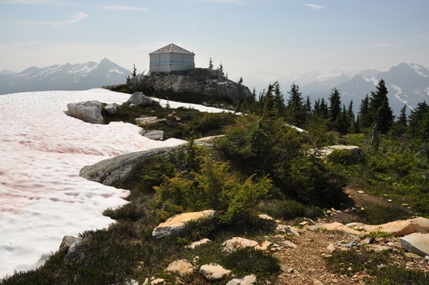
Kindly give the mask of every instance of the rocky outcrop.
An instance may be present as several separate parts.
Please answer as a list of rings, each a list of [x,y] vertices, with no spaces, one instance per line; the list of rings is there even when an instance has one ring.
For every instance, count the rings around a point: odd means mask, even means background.
[[[92,165],[88,165],[83,167],[80,172],[80,176],[89,180],[101,183],[110,186],[115,186],[128,176],[129,174],[138,163],[150,158],[153,157],[166,154],[170,151],[175,149],[179,146],[175,147],[168,147],[160,148],[137,152],[128,153],[112,158],[104,160]]]
[[[169,236],[176,236],[180,235],[185,226],[187,222],[201,219],[206,218],[213,218],[216,212],[213,210],[204,210],[206,211],[186,213],[176,215],[168,219],[163,223],[160,224],[153,230],[152,235],[155,239],[163,238]]]
[[[349,163],[355,163],[360,162],[364,159],[364,155],[362,151],[358,146],[342,145],[331,145],[333,146],[324,147],[319,149],[318,151],[321,158],[325,158],[329,156],[335,151],[340,151],[344,150],[349,152],[347,153],[351,154],[347,157]]]
[[[252,96],[252,94],[247,86],[238,83],[228,79],[223,75],[220,70],[216,70],[200,68],[183,71],[176,71],[168,73],[160,72],[147,75],[138,75],[130,80],[128,88],[132,89],[142,84],[157,91],[166,90],[171,90],[176,93],[187,92],[196,93],[219,98],[225,98],[233,100],[246,98]]]
[[[86,102],[71,103],[67,104],[67,115],[81,120],[85,122],[96,124],[103,124],[103,118],[101,114],[102,108],[102,104],[97,101],[84,101]]]

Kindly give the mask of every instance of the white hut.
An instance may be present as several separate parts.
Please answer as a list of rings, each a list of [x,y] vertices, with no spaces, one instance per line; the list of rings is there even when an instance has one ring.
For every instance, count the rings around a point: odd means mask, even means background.
[[[195,54],[184,49],[172,43],[168,45],[153,52],[149,54],[150,56],[150,72],[165,72],[187,70],[195,68],[194,58]]]

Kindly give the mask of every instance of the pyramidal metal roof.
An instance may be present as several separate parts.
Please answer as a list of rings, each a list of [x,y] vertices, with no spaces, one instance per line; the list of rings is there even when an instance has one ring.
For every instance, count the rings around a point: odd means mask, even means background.
[[[150,55],[157,54],[173,53],[180,54],[190,54],[194,55],[194,53],[184,49],[172,43],[155,51],[151,53],[150,54]]]

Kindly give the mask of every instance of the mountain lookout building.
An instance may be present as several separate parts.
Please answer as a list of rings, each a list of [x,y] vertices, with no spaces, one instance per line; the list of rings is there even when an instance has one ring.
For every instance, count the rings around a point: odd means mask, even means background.
[[[195,64],[194,59],[195,54],[184,49],[172,43],[168,45],[153,52],[149,54],[150,56],[150,72],[162,72],[179,71],[193,69],[195,68]]]

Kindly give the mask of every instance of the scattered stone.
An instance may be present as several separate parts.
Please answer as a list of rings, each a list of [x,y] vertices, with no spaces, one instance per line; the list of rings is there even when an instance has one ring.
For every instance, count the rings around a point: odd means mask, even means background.
[[[335,223],[324,223],[318,224],[311,226],[309,226],[309,229],[313,231],[320,229],[325,229],[331,231],[342,231],[351,234],[358,235],[362,234],[360,232],[350,228],[338,222],[333,222]]]
[[[263,241],[261,245],[257,245],[255,248],[257,250],[267,250],[268,248],[272,243],[268,241]]]
[[[359,245],[357,242],[354,241],[344,244],[340,242],[338,244],[339,246],[344,247],[351,248],[356,246]]]
[[[264,214],[262,214],[258,215],[259,218],[267,220],[275,220],[273,218],[268,215]]]
[[[371,244],[373,243],[375,239],[372,237],[368,237],[366,238],[361,242],[364,244]]]
[[[168,219],[163,223],[160,224],[153,230],[152,235],[155,239],[163,238],[171,235],[176,236],[180,234],[184,227],[186,222],[194,220],[197,220],[205,218],[211,218],[215,216],[216,211],[212,210],[204,210],[206,211],[186,213],[176,215]]]
[[[366,193],[365,192],[361,190],[360,190],[358,191],[357,192],[357,193],[362,194]]]
[[[283,240],[285,241],[278,242],[282,245],[288,248],[295,248],[298,246],[292,242],[288,240]]]
[[[64,236],[60,246],[59,249],[60,252],[67,252],[70,246],[77,238],[78,237],[70,236]]]
[[[97,101],[84,101],[86,102],[72,103],[67,104],[67,110],[66,114],[72,117],[82,120],[82,121],[94,124],[102,124],[104,119],[101,114],[102,108],[102,104]]]
[[[254,274],[245,276],[241,279],[235,278],[228,282],[227,285],[248,285],[255,284],[257,280],[256,276]]]
[[[220,265],[212,263],[210,264],[201,266],[199,272],[202,275],[208,280],[210,281],[214,281],[219,280],[223,278],[227,275],[231,273],[231,271],[224,268]]]
[[[290,226],[278,224],[276,228],[276,231],[283,232],[297,236],[300,236],[299,232],[300,230],[296,228]]]
[[[144,129],[143,131],[139,133],[143,136],[153,140],[159,140],[159,141],[163,140],[164,136],[164,131],[162,130],[154,130],[147,132]]]
[[[181,259],[183,260],[178,260],[174,261],[168,265],[168,267],[164,270],[168,272],[179,273],[181,276],[189,274],[192,274],[194,270],[194,266],[187,260],[185,259]]]
[[[288,226],[285,228],[285,232],[288,234],[291,234],[296,236],[300,236],[299,232],[298,234],[298,229]]]
[[[130,280],[125,282],[125,285],[139,285],[138,281],[134,280],[135,279],[130,279]]]
[[[75,239],[70,245],[67,252],[66,257],[71,260],[78,256],[77,248],[82,241],[82,238],[79,238],[79,237]]]
[[[238,249],[250,247],[255,248],[258,244],[258,242],[251,240],[239,237],[234,237],[222,243],[223,249],[223,251],[225,251],[229,253],[233,252]]]
[[[421,256],[411,252],[407,252],[406,251],[405,256],[410,259],[417,260],[421,259]]]
[[[115,104],[107,104],[104,108],[110,115],[114,115],[117,111],[117,108]]]
[[[313,279],[313,285],[324,285],[322,282],[316,279]]]
[[[383,251],[387,251],[391,249],[389,248],[391,247],[384,245],[371,244],[369,248],[373,250],[375,251],[373,252],[379,253]]]
[[[126,102],[133,106],[145,107],[154,105],[153,104],[153,100],[150,98],[146,96],[141,92],[136,92],[131,95],[131,96]]]
[[[152,117],[148,116],[150,117],[144,117],[136,118],[135,121],[138,126],[142,126],[142,127],[159,122],[165,121],[165,119],[160,119],[156,117]]]
[[[429,255],[429,234],[425,234],[415,233],[400,238],[400,242],[402,247],[408,251],[419,255],[424,257],[425,256]]]
[[[157,279],[152,280],[150,284],[152,285],[163,284],[165,283],[165,280],[161,278],[157,278]]]
[[[185,246],[185,248],[194,249],[196,247],[207,243],[211,241],[209,240],[211,239],[205,238],[199,241],[193,242],[192,244]]]
[[[334,252],[336,248],[334,244],[332,243],[330,243],[327,247],[327,248],[332,254],[333,250]]]
[[[199,256],[195,256],[193,259],[193,264],[195,265],[199,264],[200,261],[200,257]]]

